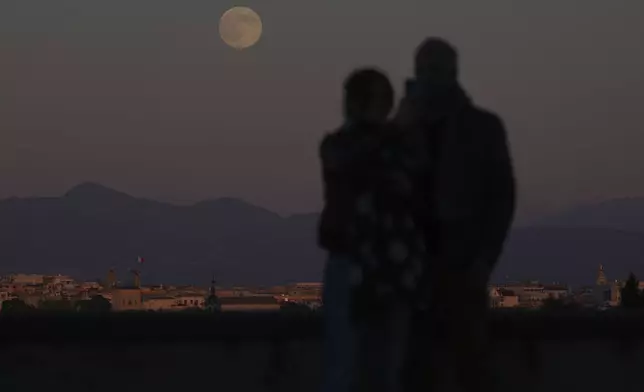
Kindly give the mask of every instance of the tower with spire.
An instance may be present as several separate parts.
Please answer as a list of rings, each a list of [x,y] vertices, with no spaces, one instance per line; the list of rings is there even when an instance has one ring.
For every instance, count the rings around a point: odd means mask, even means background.
[[[216,283],[215,278],[213,273],[210,287],[208,296],[206,297],[205,306],[206,311],[212,313],[216,313],[221,311],[221,306],[218,298],[216,294],[216,289],[215,285]]]
[[[597,286],[603,286],[607,285],[608,281],[604,272],[604,268],[602,264],[599,265],[599,266],[597,278],[596,283]]]

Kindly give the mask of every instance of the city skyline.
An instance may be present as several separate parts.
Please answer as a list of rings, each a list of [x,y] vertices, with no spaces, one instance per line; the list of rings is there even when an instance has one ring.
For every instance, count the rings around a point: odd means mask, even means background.
[[[226,287],[218,286],[213,275],[209,286],[161,284],[143,284],[136,270],[134,284],[119,284],[114,270],[110,270],[106,279],[96,282],[73,278],[65,275],[29,274],[19,273],[0,276],[0,313],[6,301],[9,305],[9,312],[40,309],[50,311],[74,311],[83,312],[101,309],[105,311],[144,311],[167,312],[198,310],[211,312],[224,311],[281,311],[285,305],[302,305],[313,310],[323,305],[322,291],[324,286],[322,282],[301,282],[262,287],[252,286],[238,286]],[[586,308],[605,310],[622,306],[623,291],[630,285],[640,292],[644,286],[632,273],[628,279],[611,279],[607,275],[603,265],[598,265],[595,281],[578,287],[556,282],[523,281],[491,282],[487,286],[490,305],[494,308],[548,308],[566,306],[571,310]]]

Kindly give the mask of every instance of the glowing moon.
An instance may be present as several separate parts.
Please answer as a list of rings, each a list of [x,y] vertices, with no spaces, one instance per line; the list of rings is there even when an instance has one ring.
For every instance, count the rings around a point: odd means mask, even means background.
[[[257,13],[248,7],[233,7],[225,12],[220,18],[219,27],[219,32],[222,39],[226,44],[238,50],[246,49],[257,43],[261,36],[262,32],[262,23],[261,19]]]

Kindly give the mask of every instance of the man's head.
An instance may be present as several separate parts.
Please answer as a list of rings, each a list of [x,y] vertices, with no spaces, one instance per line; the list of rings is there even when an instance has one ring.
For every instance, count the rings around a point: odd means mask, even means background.
[[[419,81],[429,83],[433,85],[452,85],[456,83],[458,79],[458,52],[452,45],[445,40],[440,38],[431,37],[427,39],[418,47],[415,57],[415,71],[416,77]]]
[[[394,105],[394,90],[387,76],[382,72],[371,68],[355,70],[345,81],[344,86],[344,111],[346,119],[356,122],[371,124],[382,124],[386,121]]]

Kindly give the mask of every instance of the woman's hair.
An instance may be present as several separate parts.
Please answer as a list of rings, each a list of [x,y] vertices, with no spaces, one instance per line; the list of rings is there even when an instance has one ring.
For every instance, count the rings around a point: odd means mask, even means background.
[[[344,83],[344,90],[345,102],[355,105],[360,109],[364,109],[373,103],[374,98],[373,93],[380,90],[384,95],[382,99],[386,100],[387,106],[390,111],[394,103],[394,90],[388,78],[383,72],[373,68],[362,68],[354,71],[348,76]],[[381,88],[378,90],[374,87]]]

